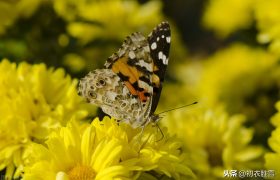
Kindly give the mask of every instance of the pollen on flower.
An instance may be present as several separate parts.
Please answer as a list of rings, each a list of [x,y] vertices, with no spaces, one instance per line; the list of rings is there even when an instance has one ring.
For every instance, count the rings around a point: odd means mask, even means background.
[[[69,170],[67,174],[68,174],[68,176],[69,180],[91,180],[95,178],[96,174],[96,173],[91,167],[83,165],[78,165]]]

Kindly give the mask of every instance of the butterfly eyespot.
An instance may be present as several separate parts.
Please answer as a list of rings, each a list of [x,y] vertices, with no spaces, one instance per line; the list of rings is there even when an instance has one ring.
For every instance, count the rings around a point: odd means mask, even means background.
[[[99,79],[95,84],[95,85],[97,88],[101,88],[106,85],[106,81],[103,79]]]
[[[97,98],[97,94],[95,92],[91,91],[89,91],[88,94],[91,98],[96,99]]]
[[[127,105],[127,103],[126,102],[122,102],[120,106],[122,108],[126,107]]]
[[[100,78],[99,83],[100,85],[105,86],[106,84],[105,80],[101,79]]]

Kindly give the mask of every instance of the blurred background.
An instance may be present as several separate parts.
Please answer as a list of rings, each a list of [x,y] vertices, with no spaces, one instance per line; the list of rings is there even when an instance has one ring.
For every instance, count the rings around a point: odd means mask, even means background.
[[[152,28],[164,20],[168,20],[172,25],[173,45],[171,55],[176,57],[172,64],[180,63],[190,60],[186,57],[197,57],[201,58],[212,54],[220,48],[225,47],[234,42],[240,42],[255,46],[260,46],[256,39],[257,33],[256,25],[252,16],[253,11],[250,7],[249,2],[241,2],[229,0],[229,3],[239,3],[236,8],[230,7],[223,9],[231,4],[215,4],[211,1],[201,0],[150,1],[141,0],[137,1],[81,1],[77,2],[69,0],[48,1],[48,0],[9,0],[5,1],[1,1],[1,27],[0,31],[1,35],[0,58],[6,57],[13,61],[20,61],[24,60],[33,63],[43,62],[50,66],[66,68],[68,72],[74,76],[82,76],[83,72],[101,66],[108,56],[118,49],[125,37],[135,31],[140,31],[145,35],[149,33]],[[232,8],[232,12],[226,11]]]
[[[169,21],[172,31],[172,39],[169,64],[161,98],[157,112],[169,109],[197,101],[198,105],[168,113],[161,122],[162,126],[167,126],[171,134],[175,134],[182,139],[186,148],[191,153],[188,162],[198,176],[216,179],[223,175],[220,170],[231,169],[277,169],[269,155],[274,155],[279,158],[280,146],[276,144],[277,138],[271,137],[271,133],[277,129],[279,122],[278,111],[275,105],[279,101],[280,73],[279,59],[280,55],[280,2],[276,0],[267,1],[263,0],[151,0],[114,0],[83,0],[79,1],[69,0],[0,0],[0,59],[6,58],[10,61],[18,63],[24,61],[33,64],[44,63],[48,67],[63,68],[73,78],[79,79],[84,76],[90,71],[102,67],[108,57],[118,50],[126,36],[140,30],[146,37],[154,27],[162,21]]]

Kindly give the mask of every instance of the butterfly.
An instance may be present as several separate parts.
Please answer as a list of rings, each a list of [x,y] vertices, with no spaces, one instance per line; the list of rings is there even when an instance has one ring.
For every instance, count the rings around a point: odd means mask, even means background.
[[[99,106],[104,112],[120,121],[130,124],[133,128],[144,127],[150,123],[156,123],[160,118],[159,114],[154,114],[159,101],[165,74],[169,59],[169,53],[171,38],[171,34],[170,27],[168,22],[162,22],[154,28],[146,39],[140,32],[136,32],[127,37],[119,50],[107,59],[103,69],[97,69],[88,73],[85,77],[80,80],[78,90],[79,94],[85,98],[90,103]]]

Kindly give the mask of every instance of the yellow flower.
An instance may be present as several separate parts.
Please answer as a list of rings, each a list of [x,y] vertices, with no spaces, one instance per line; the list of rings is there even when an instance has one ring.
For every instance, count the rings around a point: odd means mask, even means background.
[[[212,29],[216,32],[218,36],[223,37],[225,37],[237,30],[241,29],[245,29],[251,26],[253,18],[253,6],[254,0],[210,0],[208,4],[204,13],[203,19],[203,23],[207,28]]]
[[[274,178],[279,178],[280,168],[279,162],[280,158],[280,118],[280,102],[279,100],[276,104],[277,112],[271,119],[271,123],[276,127],[276,129],[272,131],[271,137],[268,139],[268,143],[272,151],[265,154],[265,167],[269,170],[274,170],[275,172],[276,177]]]
[[[201,179],[216,179],[219,177],[223,177],[223,170],[240,169],[238,170],[261,168],[261,163],[260,159],[263,152],[261,147],[248,145],[253,137],[253,130],[249,128],[244,127],[245,118],[241,115],[230,116],[221,108],[217,108],[214,110],[209,109],[207,110],[199,105],[194,106],[188,110],[176,110],[164,118],[162,122],[169,127],[170,132],[176,134],[183,140],[187,155],[186,164],[193,169],[196,175]]]
[[[64,64],[73,72],[79,72],[85,68],[89,71],[103,66],[105,60],[115,52],[116,52],[125,38],[135,32],[141,32],[145,37],[152,31],[154,27],[162,21],[166,21],[168,19],[164,17],[162,11],[162,1],[148,1],[144,3],[140,3],[135,0],[130,1],[124,0],[82,1],[57,0],[53,2],[55,11],[59,15],[66,21],[67,31],[70,37],[74,37],[79,40],[77,45],[81,46],[82,52],[79,54],[70,54],[64,56]],[[186,55],[186,51],[176,30],[175,26],[171,24],[172,28],[172,44],[171,48],[173,59],[182,60]],[[61,35],[59,39],[61,41],[62,37],[66,37]]]
[[[268,72],[276,65],[277,61],[276,57],[260,49],[251,48],[245,45],[239,44],[235,44],[231,46],[218,52],[211,57],[208,58],[202,66],[202,71],[198,86],[199,91],[198,94],[201,94],[210,104],[222,101],[223,102],[227,102],[227,105],[229,105],[230,112],[237,113],[236,109],[240,110],[240,103],[244,100],[246,96],[249,96],[255,92],[257,87],[255,86],[262,86],[261,80],[270,82],[268,75]],[[226,69],[226,76],[222,76],[221,73],[225,72]],[[263,84],[264,88],[269,85]]]
[[[278,95],[278,88],[280,71],[276,56],[259,48],[251,48],[245,45],[239,44],[235,44],[227,48],[219,51],[198,65],[196,64],[185,67],[180,67],[178,74],[182,72],[183,76],[181,77],[182,81],[191,77],[196,77],[188,81],[193,80],[192,87],[193,97],[196,97],[201,104],[206,104],[210,107],[215,107],[222,102],[229,114],[241,113],[247,116],[248,121],[256,130],[254,141],[262,142],[265,143],[270,133],[271,126],[267,120],[274,113],[273,110],[275,99]],[[196,72],[195,76],[191,74],[192,71]],[[185,82],[186,86],[191,83]]]
[[[65,72],[61,69],[47,69],[44,64],[30,65],[24,62],[18,65],[11,63],[7,60],[3,60],[0,64],[0,97],[1,101],[0,106],[0,112],[1,116],[0,123],[0,168],[2,171],[6,166],[6,176],[11,178],[15,167],[19,167],[18,171],[16,174],[17,177],[24,160],[23,154],[27,145],[32,141],[39,142],[43,142],[47,137],[50,131],[66,123],[71,117],[75,117],[80,120],[86,116],[89,112],[85,109],[85,105],[77,94],[76,90],[77,80],[71,80],[70,76],[65,76]]]
[[[260,43],[270,43],[269,49],[279,55],[280,53],[279,49],[280,49],[280,14],[278,10],[280,7],[280,2],[277,0],[272,0],[268,1],[264,0],[210,0],[208,4],[204,13],[203,19],[203,23],[207,28],[212,29],[216,32],[218,36],[223,37],[227,36],[233,32],[239,29],[243,29],[247,28],[251,26],[254,18],[256,21],[257,27],[259,31],[257,38]]]
[[[280,127],[280,101],[278,101],[275,106],[276,106],[277,112],[277,113],[272,116],[271,119],[271,123],[276,127]]]
[[[62,128],[58,131],[52,133],[46,143],[47,147],[40,145],[34,145],[30,151],[34,156],[29,165],[26,166],[23,180],[24,179],[50,180],[57,179],[102,179],[125,178],[133,177],[135,175],[130,172],[141,168],[136,166],[135,165],[136,160],[132,159],[129,161],[125,161],[121,159],[121,153],[123,148],[120,141],[115,138],[104,137],[101,139],[98,138],[98,134],[93,126],[87,126],[84,130],[75,123],[69,123],[66,128]],[[48,173],[41,173],[46,172]]]
[[[280,14],[278,10],[280,7],[280,2],[277,0],[272,0],[268,1],[262,0],[257,0],[255,4],[255,16],[257,24],[258,30],[260,31],[258,35],[258,41],[261,43],[271,43],[270,48],[272,51],[278,53],[279,56],[280,52],[279,49],[280,45]]]
[[[277,127],[272,133],[271,137],[269,138],[268,143],[271,148],[273,152],[269,152],[265,154],[265,167],[269,170],[274,170],[275,172],[275,179],[279,179],[280,167],[279,163],[280,159],[280,142],[279,144],[280,136],[280,127]]]
[[[155,127],[147,126],[142,135],[141,128],[134,129],[129,125],[123,123],[119,124],[112,119],[106,117],[100,122],[97,118],[89,125],[80,127],[73,121],[69,122],[66,128],[62,128],[57,132],[53,132],[46,143],[47,147],[40,145],[34,145],[29,152],[33,155],[25,169],[24,180],[31,179],[54,179],[60,177],[64,177],[61,179],[72,179],[86,177],[91,177],[91,179],[137,179],[143,173],[147,173],[151,171],[158,174],[162,174],[177,179],[194,176],[189,168],[182,163],[184,154],[180,149],[180,143],[175,137],[170,137],[166,133],[163,140],[158,141],[161,135],[157,131]],[[48,172],[46,176],[44,172]]]
[[[1,34],[5,33],[6,29],[14,23],[18,17],[28,17],[32,15],[38,7],[43,0],[19,0],[21,1],[16,0],[12,0],[10,1],[0,1],[0,34]]]
[[[114,1],[109,0],[97,1],[79,1],[57,0],[52,2],[56,13],[66,20],[66,27],[69,35],[78,39],[81,46],[82,46],[83,50],[82,54],[73,54],[65,55],[64,60],[64,65],[68,66],[74,73],[85,69],[82,68],[89,68],[86,70],[91,70],[98,67],[102,67],[105,62],[105,60],[119,48],[120,44],[125,38],[127,36],[134,32],[139,31],[147,34],[157,24],[162,20],[161,13],[161,1],[152,1],[145,3],[142,5],[135,1],[114,0]],[[94,45],[84,47],[89,43]],[[78,68],[73,65],[78,63]]]
[[[54,2],[54,7],[57,13],[67,20],[69,21],[68,28],[69,33],[73,36],[76,37],[85,43],[91,40],[99,38],[113,39],[122,41],[124,37],[139,29],[139,27],[144,27],[144,32],[148,33],[153,27],[161,21],[162,17],[160,12],[161,8],[161,4],[160,1],[152,1],[145,3],[142,5],[135,1],[128,1],[118,0],[112,1],[108,0],[102,1],[78,1],[58,0]],[[87,21],[77,21],[82,18]]]

